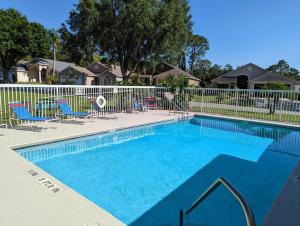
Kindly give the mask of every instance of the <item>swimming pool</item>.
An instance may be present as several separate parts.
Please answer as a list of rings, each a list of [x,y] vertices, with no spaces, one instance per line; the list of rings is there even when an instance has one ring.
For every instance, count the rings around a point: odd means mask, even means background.
[[[252,208],[257,225],[261,224],[263,219],[298,161],[300,154],[299,130],[280,127],[263,125],[241,121],[235,121],[205,117],[196,117],[187,121],[164,123],[113,132],[21,149],[18,153],[90,200],[106,210],[126,224],[134,226],[160,225],[178,222],[178,214],[180,208],[186,209],[217,178],[222,176],[230,181],[243,195],[247,200]],[[220,187],[191,214],[187,220],[192,223],[197,223],[226,226],[243,225],[244,219],[243,213],[240,207],[233,198],[224,188]]]

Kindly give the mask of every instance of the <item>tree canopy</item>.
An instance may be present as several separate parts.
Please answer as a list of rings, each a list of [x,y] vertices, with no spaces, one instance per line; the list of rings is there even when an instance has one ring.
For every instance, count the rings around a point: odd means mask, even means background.
[[[199,64],[201,60],[202,59],[209,48],[209,43],[207,39],[205,37],[193,34],[192,34],[189,39],[187,43],[186,49],[186,53],[188,60],[189,65],[189,69],[193,75],[193,72],[195,68],[195,66]]]
[[[34,57],[43,57],[49,55],[50,45],[50,41],[49,37],[48,32],[41,24],[33,22],[32,23],[27,20],[27,18],[14,9],[0,9],[0,65],[3,71],[5,81],[8,77],[8,72],[10,68],[16,64],[19,60],[27,55],[30,55]]]
[[[206,87],[211,85],[211,80],[220,76],[233,70],[233,68],[230,64],[226,64],[223,68],[221,65],[216,64],[212,64],[212,62],[208,60],[204,59],[202,60],[200,60],[194,69],[194,75],[199,78],[200,78],[202,82],[201,83],[202,86]]]
[[[97,26],[97,21],[99,17],[99,13],[97,9],[96,0],[82,0],[76,5],[75,9],[70,12],[69,19],[65,22],[68,24],[63,24],[59,30],[61,45],[61,52],[68,60],[76,63],[77,65],[86,66],[93,61],[93,55],[96,51],[96,41],[95,43],[96,31],[95,26]]]
[[[300,78],[300,74],[298,70],[292,67],[284,60],[280,60],[277,64],[272,65],[266,70],[272,71],[279,74],[283,76],[287,76],[292,78],[295,79],[299,80]]]
[[[72,59],[77,63],[81,63],[81,59],[89,59],[95,51],[99,51],[108,58],[110,62],[119,64],[124,78],[126,78],[146,61],[151,61],[155,62],[162,59],[170,61],[179,57],[186,43],[191,32],[191,18],[188,0],[120,0],[116,1],[106,0],[82,0],[76,5],[76,9],[71,12],[67,22],[68,26],[64,24],[60,30],[62,42],[66,49],[74,50],[71,55]]]

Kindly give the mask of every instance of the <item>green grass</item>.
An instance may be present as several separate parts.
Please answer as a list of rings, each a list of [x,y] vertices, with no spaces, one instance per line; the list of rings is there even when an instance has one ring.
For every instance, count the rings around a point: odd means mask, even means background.
[[[13,112],[11,110],[8,106],[9,102],[19,102],[26,103],[32,111],[33,115],[34,115],[38,114],[35,111],[36,107],[35,107],[37,103],[44,99],[46,103],[50,103],[51,100],[55,100],[55,98],[46,98],[50,96],[47,94],[28,92],[14,92],[14,93],[2,90],[0,93],[0,123],[8,123],[8,119],[13,116]],[[71,105],[75,112],[76,111],[84,111],[90,107],[90,105],[88,102],[87,98],[82,96],[62,96],[65,100],[66,98]],[[54,116],[57,111],[57,109],[46,109],[42,110],[42,115],[53,116]],[[77,103],[82,103],[79,105],[75,104]]]
[[[26,103],[34,116],[38,114],[38,112],[35,113],[36,105],[39,101],[44,100],[46,105],[50,104],[52,99],[54,102],[56,99],[55,94],[51,95],[52,94],[45,94],[29,92],[14,92],[14,93],[6,91],[0,90],[0,123],[8,123],[8,118],[13,117],[13,113],[8,106],[9,102],[19,102]],[[69,103],[74,111],[86,111],[91,108],[91,106],[88,100],[87,96],[81,96],[61,95],[60,98],[66,99]],[[113,100],[108,100],[106,105],[108,109],[113,109],[117,106],[121,106],[120,110],[127,109],[129,105],[131,105],[128,101],[128,97],[126,100],[122,99],[124,97],[118,97]],[[43,115],[54,116],[58,109],[45,109],[41,111]],[[53,98],[49,98],[50,95]]]

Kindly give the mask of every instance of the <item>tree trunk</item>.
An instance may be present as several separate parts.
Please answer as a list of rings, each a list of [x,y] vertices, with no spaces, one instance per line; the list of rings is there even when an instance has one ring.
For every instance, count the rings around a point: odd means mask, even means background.
[[[9,78],[8,79],[8,74],[9,70],[4,66],[2,66],[3,77],[3,81],[6,82],[7,82]]]
[[[127,71],[124,67],[123,63],[120,63],[121,72],[122,74],[123,80],[127,80]]]

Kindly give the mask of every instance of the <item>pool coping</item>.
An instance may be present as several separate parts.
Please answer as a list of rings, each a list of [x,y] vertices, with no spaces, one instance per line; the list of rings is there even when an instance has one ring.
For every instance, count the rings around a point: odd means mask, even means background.
[[[176,121],[180,120],[178,119],[173,119],[164,120],[138,124],[134,125],[117,127],[111,128],[106,130],[96,131],[85,133],[68,136],[61,137],[49,139],[47,140],[22,144],[14,145],[7,147],[9,148],[13,151],[17,151],[18,149],[27,148],[35,146],[44,145],[62,141],[75,139],[85,137],[96,135],[98,135],[105,134],[122,130],[130,129],[135,128],[152,125],[169,122]]]
[[[300,124],[285,123],[281,122],[271,121],[266,120],[252,119],[239,117],[231,116],[217,115],[205,113],[195,113],[194,116],[199,116],[215,118],[222,119],[226,119],[236,121],[244,121],[249,122],[266,125],[274,126],[285,127],[295,129],[300,129]]]

